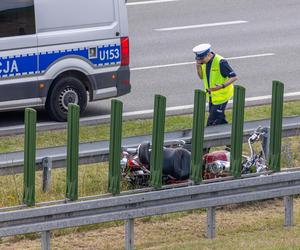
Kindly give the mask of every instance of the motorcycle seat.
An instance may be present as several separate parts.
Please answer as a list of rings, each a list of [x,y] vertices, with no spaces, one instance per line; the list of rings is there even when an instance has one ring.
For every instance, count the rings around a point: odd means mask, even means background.
[[[163,174],[171,176],[177,179],[178,180],[184,180],[188,178],[189,176],[190,165],[191,153],[187,150],[183,148],[179,147],[180,148],[164,148],[163,151]],[[141,164],[145,165],[150,166],[151,148],[150,142],[144,142],[146,143],[141,143],[138,148],[138,157]]]
[[[145,143],[141,143],[138,147],[138,157],[140,161],[143,165],[148,165],[149,167],[150,163],[150,142],[143,142]]]
[[[177,179],[178,180],[183,180],[188,179],[189,175],[190,166],[191,154],[189,151],[183,148],[164,148],[164,153],[163,151],[164,156],[163,169],[163,174],[165,175],[169,175]]]

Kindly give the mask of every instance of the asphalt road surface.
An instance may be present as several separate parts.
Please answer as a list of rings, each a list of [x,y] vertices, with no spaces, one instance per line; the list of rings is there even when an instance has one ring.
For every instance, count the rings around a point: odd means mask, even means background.
[[[285,93],[296,92],[300,90],[300,71],[298,54],[300,54],[300,1],[296,0],[281,1],[277,0],[241,0],[237,1],[203,0],[154,0],[146,1],[128,0],[129,29],[130,33],[131,75],[132,92],[125,96],[118,98],[124,102],[124,112],[153,109],[154,94],[160,94],[167,97],[167,107],[193,104],[194,89],[201,88],[203,84],[197,77],[192,50],[193,47],[201,43],[210,43],[214,52],[218,53],[227,58],[239,77],[238,83],[246,88],[246,96],[251,97],[272,94],[272,80],[279,80],[285,83]],[[110,100],[105,100],[89,104],[84,116],[96,116],[110,113]],[[23,123],[23,111],[0,113],[0,126],[4,126]],[[49,119],[45,111],[41,110],[37,113],[39,121],[48,121]]]

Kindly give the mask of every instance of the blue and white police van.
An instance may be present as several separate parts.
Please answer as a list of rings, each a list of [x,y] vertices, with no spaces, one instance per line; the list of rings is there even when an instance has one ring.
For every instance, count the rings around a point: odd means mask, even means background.
[[[92,101],[124,95],[130,92],[129,47],[127,9],[124,0],[0,0],[0,111],[12,110],[29,107],[45,106],[51,117],[59,122],[67,119],[67,108],[69,103],[75,103],[79,105],[82,113],[85,109],[88,101]]]

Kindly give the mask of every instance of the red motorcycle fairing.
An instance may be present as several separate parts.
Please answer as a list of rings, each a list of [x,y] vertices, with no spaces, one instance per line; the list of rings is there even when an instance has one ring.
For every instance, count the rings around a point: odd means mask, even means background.
[[[211,153],[208,153],[203,156],[203,159],[205,163],[211,163],[218,160],[225,161],[230,161],[230,152],[223,150],[219,150],[221,151],[215,151]]]

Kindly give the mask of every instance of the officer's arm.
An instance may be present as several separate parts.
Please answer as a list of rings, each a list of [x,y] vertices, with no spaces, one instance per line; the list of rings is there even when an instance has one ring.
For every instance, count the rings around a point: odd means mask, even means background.
[[[223,77],[227,77],[229,78],[228,81],[223,85],[226,87],[233,83],[233,82],[237,80],[237,78],[236,74],[228,63],[228,61],[224,59],[223,58],[220,62],[220,68],[221,74]]]
[[[220,62],[220,70],[223,77],[229,77],[228,81],[223,84],[222,87],[224,88],[228,86],[238,79],[235,73],[231,67],[228,63],[228,61],[224,59],[223,58]]]
[[[228,86],[238,79],[237,76],[235,76],[230,78],[229,77],[228,81],[223,84],[217,84],[215,87],[211,88],[208,89],[208,92],[218,91],[220,89],[226,88]]]
[[[224,88],[228,86],[238,79],[237,76],[235,76],[230,78],[229,78],[227,82],[223,84],[224,86]]]
[[[196,65],[197,73],[200,79],[204,79],[203,78],[202,66],[200,62],[199,64],[196,60]]]

